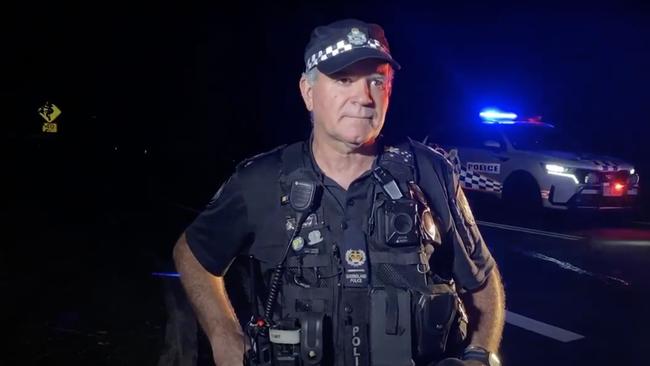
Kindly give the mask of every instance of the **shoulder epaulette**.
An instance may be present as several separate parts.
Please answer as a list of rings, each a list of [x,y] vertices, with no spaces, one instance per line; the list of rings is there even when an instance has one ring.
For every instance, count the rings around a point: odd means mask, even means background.
[[[406,146],[396,146],[384,146],[384,152],[381,156],[381,160],[390,161],[410,166],[414,166],[414,160],[412,151]]]
[[[288,145],[284,144],[274,148],[273,149],[253,156],[242,161],[237,165],[236,170],[239,170],[244,169],[254,164],[255,162],[280,151],[286,147]]]
[[[432,143],[424,144],[414,140],[410,140],[413,145],[429,151],[435,156],[441,159],[451,167],[456,173],[460,172],[461,165],[457,150],[453,149],[447,151],[439,145]]]

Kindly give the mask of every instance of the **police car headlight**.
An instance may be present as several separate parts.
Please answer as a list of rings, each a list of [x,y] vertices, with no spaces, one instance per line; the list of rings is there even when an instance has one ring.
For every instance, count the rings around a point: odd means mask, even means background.
[[[552,164],[544,164],[544,169],[545,167],[547,174],[554,175],[569,178],[576,184],[580,184],[580,182],[573,171],[568,168],[561,165],[550,163]]]
[[[584,183],[589,184],[597,184],[600,182],[600,178],[598,174],[594,172],[591,172],[586,174],[584,179]]]
[[[569,170],[565,167],[560,165],[554,164],[545,164],[545,169],[550,173],[565,173]]]

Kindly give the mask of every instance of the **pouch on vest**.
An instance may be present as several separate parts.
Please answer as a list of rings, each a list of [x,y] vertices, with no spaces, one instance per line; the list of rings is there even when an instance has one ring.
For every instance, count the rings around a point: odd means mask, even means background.
[[[418,293],[413,295],[415,338],[413,343],[414,347],[414,357],[417,363],[425,365],[434,360],[438,359],[447,349],[448,341],[458,342],[461,340],[455,339],[449,339],[451,333],[453,333],[452,337],[458,337],[460,334],[456,331],[461,324],[454,324],[461,321],[462,314],[459,314],[460,301],[452,287],[446,284],[437,284],[431,286],[432,290],[429,294]]]
[[[321,365],[325,351],[324,342],[325,313],[306,312],[299,314],[299,319],[301,326],[301,358],[304,365]]]
[[[413,364],[411,357],[412,352],[411,335],[411,297],[409,291],[392,287],[384,289],[377,288],[370,291],[370,320],[372,325],[370,334],[371,366],[409,366]]]

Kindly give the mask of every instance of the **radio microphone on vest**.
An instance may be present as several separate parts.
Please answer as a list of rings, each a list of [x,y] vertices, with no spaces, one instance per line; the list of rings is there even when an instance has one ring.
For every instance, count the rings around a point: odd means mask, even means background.
[[[306,215],[313,207],[318,187],[315,182],[301,180],[297,180],[292,183],[289,199],[290,205],[297,213],[296,222],[296,230],[298,230],[304,221]]]

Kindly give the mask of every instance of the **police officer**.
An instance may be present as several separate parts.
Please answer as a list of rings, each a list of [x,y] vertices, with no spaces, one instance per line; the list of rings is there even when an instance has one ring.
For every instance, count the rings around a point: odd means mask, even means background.
[[[379,137],[388,107],[394,73],[401,67],[392,57],[382,27],[354,19],[346,19],[315,28],[305,52],[305,71],[299,81],[302,98],[311,116],[313,128],[309,139],[264,153],[243,162],[177,242],[173,256],[187,295],[211,344],[216,365],[240,365],[244,362],[263,365],[393,365],[432,364],[445,358],[454,364],[479,365],[499,365],[497,353],[504,324],[504,293],[497,267],[479,232],[450,163],[441,154],[413,141],[399,146],[384,146]],[[243,256],[250,259],[251,309],[233,309],[222,279],[235,259]],[[251,323],[241,328],[238,317],[252,315]]]

